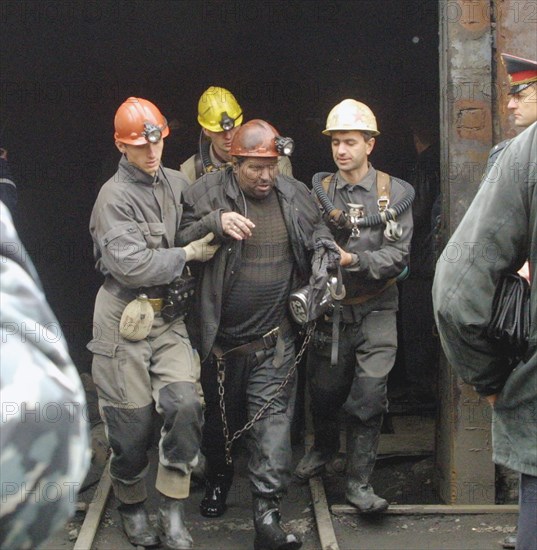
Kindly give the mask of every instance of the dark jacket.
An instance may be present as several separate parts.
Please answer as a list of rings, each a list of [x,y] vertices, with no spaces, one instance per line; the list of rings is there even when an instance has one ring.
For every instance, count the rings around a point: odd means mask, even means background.
[[[443,347],[449,361],[465,382],[472,384],[480,395],[499,394],[494,407],[493,422],[493,461],[528,475],[537,476],[537,293],[534,279],[537,256],[537,181],[535,169],[537,158],[537,123],[534,123],[506,146],[494,163],[466,214],[451,238],[437,263],[433,289],[433,297],[437,324]],[[503,273],[516,273],[529,257],[532,282],[530,304],[531,321],[528,351],[512,372],[504,349],[488,341],[484,333],[490,320],[494,291]]]
[[[413,232],[412,209],[408,208],[396,220],[402,232],[401,238],[392,243],[384,236],[385,224],[361,228],[359,238],[352,238],[350,231],[335,229],[333,224],[327,221],[338,243],[344,250],[357,256],[359,262],[343,268],[343,280],[348,298],[358,297],[362,295],[377,292],[385,286],[388,280],[397,277],[408,264],[410,244]],[[348,203],[363,204],[365,216],[373,216],[379,213],[376,169],[370,164],[367,174],[356,184],[350,184],[343,179],[341,172],[337,172],[330,183],[328,190],[328,196],[336,208],[349,212]],[[395,204],[402,200],[406,193],[402,183],[396,178],[390,176],[390,204]],[[397,293],[395,285],[391,290],[382,293],[384,305],[381,309],[397,309]],[[375,310],[377,304],[375,299]]]
[[[223,243],[212,260],[203,265],[198,295],[199,305],[196,309],[201,318],[198,327],[200,334],[191,334],[196,346],[201,350],[202,361],[206,359],[210,352],[214,343],[220,321],[223,297],[228,293],[234,276],[240,268],[241,263],[242,243],[224,235],[221,224],[221,213],[234,211],[244,215],[244,203],[240,190],[230,167],[225,170],[206,174],[183,192],[184,211],[179,236],[182,243],[187,243],[202,237],[209,231],[213,232]],[[311,258],[315,243],[320,237],[333,240],[328,229],[322,221],[320,213],[307,188],[304,184],[290,177],[278,175],[274,190],[277,194],[282,210],[296,264],[293,289],[306,284],[311,272]]]

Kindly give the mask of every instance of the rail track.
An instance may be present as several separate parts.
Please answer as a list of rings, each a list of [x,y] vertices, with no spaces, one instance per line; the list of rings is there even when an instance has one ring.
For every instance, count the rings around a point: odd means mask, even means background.
[[[316,550],[349,550],[339,545],[333,521],[335,517],[357,515],[357,510],[350,505],[342,504],[329,505],[327,499],[323,482],[321,477],[315,477],[309,480],[309,485],[311,496],[313,520],[316,526],[319,544]],[[111,489],[111,482],[107,467],[105,467],[92,501],[87,505],[80,504],[78,508],[86,514],[73,550],[93,550],[95,538],[97,534],[105,512]],[[434,505],[392,505],[384,514],[389,515],[416,516],[476,515],[499,514],[516,514],[519,506],[513,505]],[[210,550],[218,550],[213,545]]]

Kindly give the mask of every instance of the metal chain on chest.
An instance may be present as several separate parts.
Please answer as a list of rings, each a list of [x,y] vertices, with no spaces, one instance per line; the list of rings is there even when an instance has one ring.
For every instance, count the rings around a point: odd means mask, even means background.
[[[226,413],[224,396],[225,394],[224,386],[225,376],[225,361],[217,358],[217,376],[219,400],[225,443],[225,456],[227,465],[232,463],[231,449],[233,442],[238,439],[246,432],[251,429],[256,422],[262,417],[295,374],[297,367],[311,339],[315,326],[315,322],[308,325],[304,339],[301,348],[297,354],[293,365],[284,379],[277,388],[275,393],[244,426],[244,427],[236,431],[230,439]]]

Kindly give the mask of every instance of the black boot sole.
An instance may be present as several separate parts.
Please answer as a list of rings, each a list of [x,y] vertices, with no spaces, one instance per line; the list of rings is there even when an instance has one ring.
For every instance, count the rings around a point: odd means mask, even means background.
[[[161,545],[161,542],[158,536],[156,538],[146,542],[140,542],[135,539],[131,538],[125,533],[125,535],[127,538],[130,544],[136,547],[151,548],[157,547]]]

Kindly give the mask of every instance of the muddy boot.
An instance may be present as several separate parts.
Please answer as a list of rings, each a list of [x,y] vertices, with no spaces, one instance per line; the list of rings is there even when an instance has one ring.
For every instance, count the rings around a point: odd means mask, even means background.
[[[516,534],[511,534],[507,536],[506,536],[503,541],[502,543],[502,547],[508,549],[515,549],[516,545]]]
[[[324,472],[326,464],[336,455],[339,450],[339,425],[337,419],[332,419],[320,418],[314,415],[315,435],[315,444],[304,456],[297,465],[294,474],[298,480],[304,482],[313,477],[319,475]]]
[[[377,513],[385,511],[389,505],[386,500],[376,495],[369,481],[372,472],[375,464],[382,420],[382,415],[370,421],[366,425],[356,418],[349,419],[347,429],[346,491],[345,496],[347,501],[363,513]]]
[[[161,540],[164,547],[173,550],[193,549],[193,540],[184,522],[184,500],[176,499],[162,495],[158,512],[158,523],[161,534]]]
[[[118,508],[123,529],[130,543],[135,546],[151,547],[158,545],[160,541],[157,533],[155,529],[151,524],[143,502],[130,504],[121,503]]]
[[[219,517],[223,515],[227,508],[226,502],[227,496],[233,480],[233,467],[226,466],[219,472],[215,472],[210,470],[207,476],[206,484],[205,495],[200,504],[200,512],[203,517]]]
[[[315,449],[313,446],[304,456],[300,461],[297,466],[294,473],[295,477],[300,481],[304,482],[315,476],[319,475],[324,472],[326,465],[335,455],[334,451],[329,450]]]
[[[254,550],[295,550],[300,548],[302,543],[298,536],[292,533],[286,533],[282,528],[280,523],[281,519],[278,501],[276,498],[268,499],[256,496],[253,496],[253,505],[254,525],[256,533],[254,544]]]

